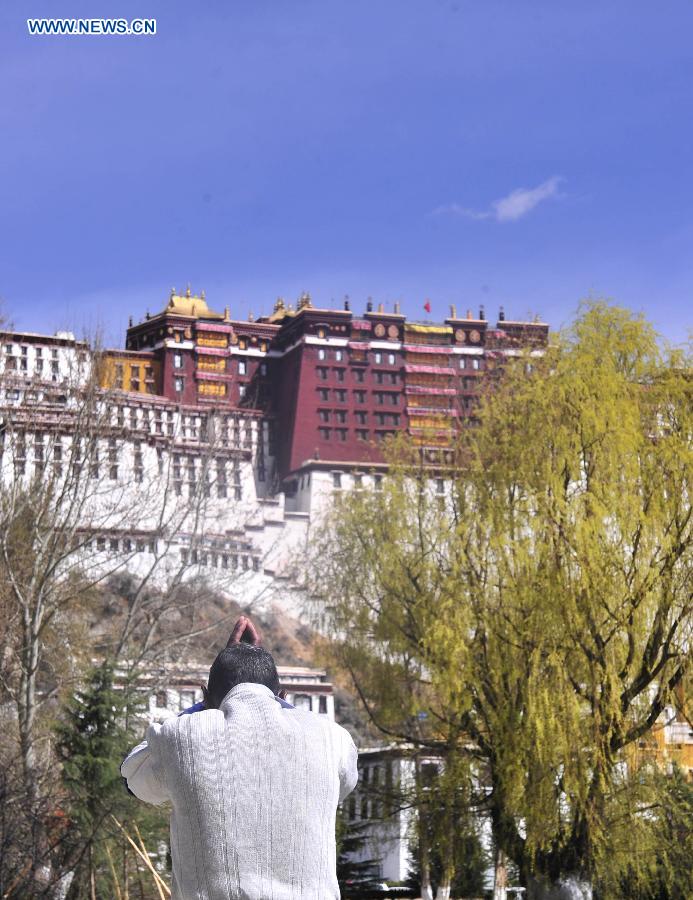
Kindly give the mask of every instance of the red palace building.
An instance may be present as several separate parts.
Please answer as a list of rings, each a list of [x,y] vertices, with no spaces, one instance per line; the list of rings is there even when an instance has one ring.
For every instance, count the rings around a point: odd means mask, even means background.
[[[433,456],[445,452],[461,422],[473,413],[475,400],[487,374],[503,356],[517,354],[520,350],[541,353],[547,342],[549,326],[543,323],[508,321],[502,309],[495,325],[486,320],[484,309],[459,317],[453,305],[448,318],[438,324],[407,321],[396,303],[391,311],[369,301],[363,314],[354,314],[346,300],[343,309],[315,308],[308,293],[301,296],[295,308],[278,299],[270,316],[240,321],[210,309],[203,293],[195,297],[189,287],[183,296],[173,291],[164,309],[127,328],[126,350],[109,350],[104,353],[101,379],[105,387],[157,395],[186,406],[223,409],[240,408],[260,411],[268,425],[270,451],[275,467],[271,482],[290,493],[292,482],[307,468],[350,469],[383,464],[379,444],[386,436],[405,430]]]

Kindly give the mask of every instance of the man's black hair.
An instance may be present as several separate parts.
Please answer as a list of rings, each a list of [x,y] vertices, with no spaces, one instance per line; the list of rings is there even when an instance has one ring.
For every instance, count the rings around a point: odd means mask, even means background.
[[[228,647],[219,653],[210,669],[208,688],[208,704],[216,709],[228,692],[237,685],[243,683],[253,683],[265,685],[276,695],[280,690],[277,670],[272,655],[263,648],[239,642]]]

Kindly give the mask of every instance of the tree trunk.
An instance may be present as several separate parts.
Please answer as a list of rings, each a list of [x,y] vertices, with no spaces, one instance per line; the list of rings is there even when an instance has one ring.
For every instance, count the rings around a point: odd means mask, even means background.
[[[24,611],[22,664],[17,702],[18,724],[23,786],[25,798],[25,814],[29,819],[31,834],[31,847],[27,849],[31,856],[31,869],[30,880],[35,883],[37,893],[51,882],[51,870],[44,825],[40,791],[40,775],[36,744],[36,722],[37,702],[36,685],[39,661],[39,639],[35,629],[35,616],[30,617],[28,611]]]
[[[435,900],[450,900],[451,892],[451,879],[446,875],[438,886],[435,897]]]
[[[507,895],[506,891],[507,887],[507,858],[505,854],[501,849],[497,849],[495,857],[494,887],[493,892],[493,900],[506,900]]]
[[[424,865],[424,862],[422,858],[421,869],[421,900],[433,900],[433,893],[430,878],[430,868],[427,859]]]
[[[418,817],[417,826],[419,841],[419,856],[421,891],[421,900],[433,900],[433,892],[431,883],[430,866],[429,825],[429,820],[426,795],[421,790],[421,776],[420,761],[417,756],[415,763],[415,782],[417,790],[417,809]]]
[[[527,900],[592,900],[593,895],[591,883],[581,875],[566,875],[553,882],[546,879],[537,879],[530,877],[528,881]]]
[[[420,840],[420,869],[421,891],[421,900],[433,900],[433,894],[430,876],[430,859],[427,845],[425,835],[421,835]]]

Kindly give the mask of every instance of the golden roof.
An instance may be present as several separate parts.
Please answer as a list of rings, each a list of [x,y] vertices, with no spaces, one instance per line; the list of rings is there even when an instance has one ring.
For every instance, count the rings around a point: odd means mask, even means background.
[[[269,323],[275,323],[288,316],[291,317],[297,315],[291,303],[287,305],[282,297],[278,297],[272,313],[268,318]]]
[[[210,318],[224,320],[225,314],[218,313],[211,310],[207,304],[204,291],[201,292],[199,296],[192,294],[190,285],[189,284],[184,295],[177,294],[175,288],[172,289],[169,300],[164,312],[188,317],[201,318]]]

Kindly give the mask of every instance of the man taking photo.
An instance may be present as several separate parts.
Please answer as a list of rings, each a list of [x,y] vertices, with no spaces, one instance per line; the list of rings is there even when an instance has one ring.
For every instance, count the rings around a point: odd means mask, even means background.
[[[217,656],[211,668],[203,702],[185,714],[148,728],[145,741],[132,750],[120,768],[130,790],[140,799],[157,805],[171,801],[172,900],[338,900],[339,892],[336,876],[335,818],[337,805],[351,792],[357,783],[356,748],[348,733],[329,719],[290,707],[280,697],[277,670],[272,656],[260,646],[259,635],[249,619],[240,617],[224,650]]]

